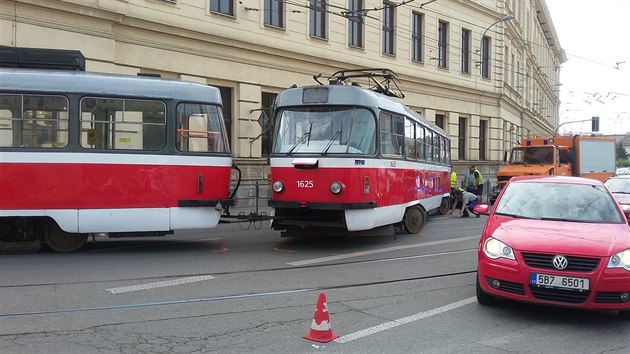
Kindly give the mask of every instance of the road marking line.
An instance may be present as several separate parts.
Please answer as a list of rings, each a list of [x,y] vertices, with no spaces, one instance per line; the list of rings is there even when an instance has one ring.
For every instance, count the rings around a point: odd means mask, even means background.
[[[453,303],[431,310],[423,312],[396,320],[386,322],[376,326],[342,336],[334,340],[334,342],[341,343],[346,343],[373,334],[413,322],[455,309],[466,305],[476,301],[476,297],[472,297]]]
[[[347,254],[317,258],[306,260],[287,263],[287,265],[296,266],[301,266],[332,261],[349,258],[366,255],[382,253],[413,248],[423,247],[444,244],[475,239],[479,239],[479,236],[469,236],[460,238],[428,242],[417,244],[408,245],[377,249],[366,251],[359,251]]]
[[[176,279],[172,280],[142,284],[122,287],[113,288],[105,289],[113,294],[135,291],[164,287],[180,285],[190,283],[203,281],[207,280],[214,279],[214,277],[209,275],[205,275],[201,276],[196,276]]]
[[[434,253],[420,255],[406,256],[385,259],[369,260],[363,263],[372,263],[387,262],[403,260],[408,260],[412,259],[432,257],[457,254],[471,252],[476,252],[479,250],[476,248],[472,249],[456,251],[453,251]]]

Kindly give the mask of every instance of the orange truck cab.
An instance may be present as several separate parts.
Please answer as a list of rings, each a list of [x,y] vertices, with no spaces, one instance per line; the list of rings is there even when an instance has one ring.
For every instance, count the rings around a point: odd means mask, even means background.
[[[536,135],[523,137],[519,146],[512,148],[507,165],[497,171],[497,183],[489,193],[490,203],[494,202],[505,184],[513,177],[528,175],[546,175],[577,176],[591,178],[602,181],[615,174],[616,160],[615,139],[610,137],[578,135],[570,136],[542,136]]]

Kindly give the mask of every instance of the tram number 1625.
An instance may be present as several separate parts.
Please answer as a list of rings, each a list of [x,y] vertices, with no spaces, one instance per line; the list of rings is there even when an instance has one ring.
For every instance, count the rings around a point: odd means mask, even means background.
[[[313,181],[311,180],[298,180],[297,183],[297,187],[300,188],[313,188]]]

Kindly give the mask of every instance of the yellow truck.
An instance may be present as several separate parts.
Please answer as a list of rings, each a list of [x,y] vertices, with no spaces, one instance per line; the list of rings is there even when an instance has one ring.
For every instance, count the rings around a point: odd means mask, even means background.
[[[558,135],[552,136],[542,136],[536,135],[523,137],[519,146],[512,148],[507,165],[497,171],[497,183],[489,193],[489,201],[493,204],[506,183],[514,176],[533,175],[544,175],[577,176],[591,178],[602,181],[615,174],[616,166],[616,159],[615,138],[588,135],[562,136]]]

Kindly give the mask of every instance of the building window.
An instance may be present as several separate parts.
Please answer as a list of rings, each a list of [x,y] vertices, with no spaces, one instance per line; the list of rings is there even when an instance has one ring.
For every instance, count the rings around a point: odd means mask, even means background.
[[[486,160],[487,135],[487,121],[485,120],[480,120],[479,131],[479,160]]]
[[[470,74],[470,57],[471,31],[466,29],[462,29],[461,46],[461,72],[466,74]]]
[[[233,0],[210,0],[210,11],[220,13],[225,15],[234,16],[234,13]]]
[[[424,15],[420,13],[413,12],[412,17],[412,60],[422,62],[423,60],[423,31]]]
[[[267,156],[271,153],[273,136],[273,131],[272,126],[274,117],[272,116],[273,106],[275,100],[278,94],[273,93],[263,92],[261,100],[262,112],[267,117],[267,121],[261,121],[262,137],[262,143],[261,150],[262,156]]]
[[[363,46],[363,13],[361,12],[363,8],[363,0],[349,0],[348,7],[349,10],[347,15],[348,21],[348,45],[355,47],[362,48]]]
[[[226,131],[228,143],[231,147],[231,141],[232,133],[231,135],[232,127],[232,88],[228,87],[215,86],[220,90],[221,97],[223,102],[222,112],[224,120]]]
[[[485,35],[482,39],[481,46],[481,55],[482,53],[481,62],[481,73],[483,78],[490,78],[489,62],[490,48],[490,37],[486,36]]]
[[[510,84],[513,88],[515,85],[515,56],[512,52],[511,57],[510,65],[511,69]]]
[[[466,158],[466,139],[467,123],[467,119],[463,117],[459,117],[458,142],[458,159],[461,160],[465,160]]]
[[[326,0],[309,0],[310,28],[310,36],[326,39]]]
[[[275,27],[284,28],[284,0],[264,0],[264,15],[265,25],[273,26]]]
[[[448,68],[447,62],[448,56],[447,58],[448,48],[448,23],[439,20],[438,27],[438,67],[443,68]]]
[[[435,119],[435,124],[442,129],[445,130],[445,115],[441,114],[436,114]]]
[[[385,2],[383,9],[383,26],[382,30],[383,38],[383,54],[395,55],[395,45],[394,47],[395,39],[395,8],[394,4]]]

